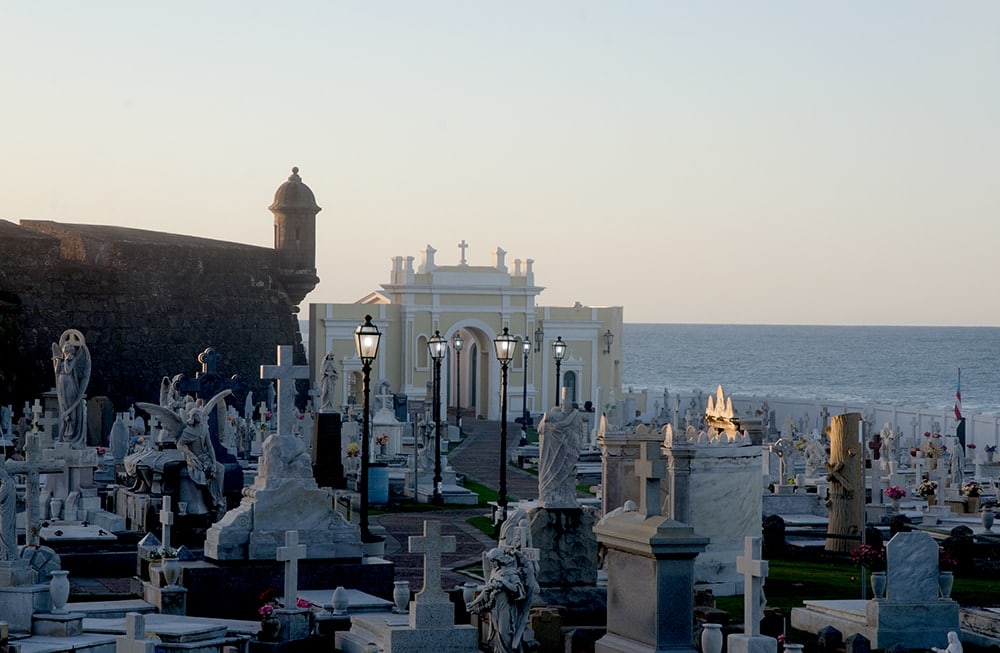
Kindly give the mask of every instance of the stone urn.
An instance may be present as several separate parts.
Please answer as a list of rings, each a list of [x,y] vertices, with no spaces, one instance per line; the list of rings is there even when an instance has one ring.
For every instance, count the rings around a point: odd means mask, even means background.
[[[331,601],[333,614],[342,615],[347,613],[349,605],[349,597],[346,590],[343,586],[339,586],[334,590]]]
[[[880,600],[884,598],[887,580],[886,572],[882,571],[873,571],[870,575],[870,582],[874,600]]]
[[[984,508],[981,512],[981,523],[985,531],[991,531],[991,529],[995,519],[995,515],[993,510],[988,508]]]
[[[262,641],[274,642],[278,640],[281,626],[280,620],[276,616],[271,615],[261,618],[258,638]]]
[[[701,653],[721,653],[723,645],[723,637],[721,624],[713,623],[706,623],[702,625],[702,630],[700,639],[701,643]]]
[[[49,571],[51,579],[49,584],[51,605],[51,612],[57,614],[62,614],[67,612],[66,607],[70,592],[70,584],[68,580],[68,571],[62,570]]]
[[[410,585],[409,581],[395,581],[393,593],[394,609],[396,613],[402,614],[407,612],[410,596]]]
[[[939,572],[939,586],[941,598],[945,599],[949,599],[950,597],[954,582],[953,572],[949,571]]]
[[[160,562],[160,573],[166,586],[177,586],[181,572],[179,561],[173,557],[163,557]]]

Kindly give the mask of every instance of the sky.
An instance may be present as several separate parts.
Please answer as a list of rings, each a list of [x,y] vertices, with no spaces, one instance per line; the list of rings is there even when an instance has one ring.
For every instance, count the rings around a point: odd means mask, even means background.
[[[145,3],[110,0],[90,2],[5,2],[0,9],[0,59],[4,82],[0,117],[0,218],[128,226],[260,245],[273,246],[273,217],[266,208],[294,165],[323,208],[318,217],[317,287],[304,302],[353,302],[388,282],[392,256],[415,256],[432,244],[438,265],[458,264],[462,239],[471,265],[489,265],[496,246],[508,251],[507,260],[533,259],[540,306],[621,305],[628,323],[835,324],[1000,326],[1000,254],[1000,83],[1000,2],[986,1],[703,2],[558,0],[527,2],[301,0],[295,3],[236,1]]]

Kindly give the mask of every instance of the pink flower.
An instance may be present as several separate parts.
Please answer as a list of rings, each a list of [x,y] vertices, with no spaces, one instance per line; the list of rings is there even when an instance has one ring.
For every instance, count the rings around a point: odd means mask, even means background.
[[[308,601],[301,598],[298,598],[296,602],[296,607],[301,608],[308,608],[312,607],[312,603]]]
[[[274,610],[273,605],[269,604],[265,604],[258,609],[258,613],[260,617],[265,618],[269,617],[273,614]]]

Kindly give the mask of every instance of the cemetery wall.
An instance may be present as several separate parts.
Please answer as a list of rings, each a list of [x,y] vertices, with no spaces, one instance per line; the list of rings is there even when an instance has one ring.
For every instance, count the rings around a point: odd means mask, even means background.
[[[277,344],[295,344],[297,363],[305,363],[296,311],[277,276],[275,251],[271,249],[134,229],[26,221],[20,227],[0,220],[0,403],[19,405],[54,386],[51,346],[65,329],[79,329],[85,336],[93,362],[88,396],[106,395],[122,410],[135,401],[158,401],[160,378],[181,373],[193,377],[201,368],[196,356],[211,345],[219,355],[218,372],[225,377],[240,374],[258,399],[267,395],[259,376],[260,363],[273,363]]]

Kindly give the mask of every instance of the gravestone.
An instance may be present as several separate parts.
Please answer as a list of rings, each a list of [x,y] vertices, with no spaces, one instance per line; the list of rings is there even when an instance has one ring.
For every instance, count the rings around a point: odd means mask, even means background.
[[[384,653],[408,653],[412,651],[433,651],[437,653],[474,653],[478,650],[476,629],[469,625],[455,625],[455,606],[441,586],[441,555],[456,551],[456,537],[440,534],[441,521],[424,521],[423,536],[409,536],[409,552],[424,554],[424,570],[423,589],[415,595],[406,615],[374,613],[351,616],[351,631],[338,633],[336,637],[337,651],[367,651],[366,642],[375,642]]]
[[[762,636],[760,632],[760,623],[764,616],[765,600],[763,588],[768,571],[768,562],[761,559],[761,541],[759,537],[745,537],[744,555],[737,557],[737,570],[744,575],[744,615],[743,624],[744,630],[743,634],[734,633],[729,635],[727,640],[729,653],[777,653],[777,640],[772,637]]]
[[[939,587],[938,544],[926,531],[898,532],[886,545],[887,579],[885,597],[865,601],[849,600],[816,601],[805,599],[804,607],[792,609],[792,627],[809,632],[817,632],[824,627],[832,626],[843,632],[858,633],[867,637],[873,649],[885,649],[897,643],[910,649],[928,649],[945,640],[949,631],[959,631],[959,607],[955,601],[941,596]]]
[[[709,544],[708,538],[697,536],[691,527],[667,517],[635,511],[623,511],[608,516],[593,528],[599,543],[606,548],[605,564],[608,572],[607,597],[607,633],[595,643],[595,653],[675,651],[679,653],[693,653],[693,608],[694,560]],[[653,484],[650,479],[642,478],[640,484]]]
[[[295,365],[293,361],[293,348],[288,345],[280,345],[277,349],[277,363],[273,365],[260,365],[260,378],[265,379],[272,379],[276,381],[277,387],[277,429],[279,434],[286,435],[292,434],[293,418],[296,394],[296,380],[309,378],[309,368],[305,365]]]

